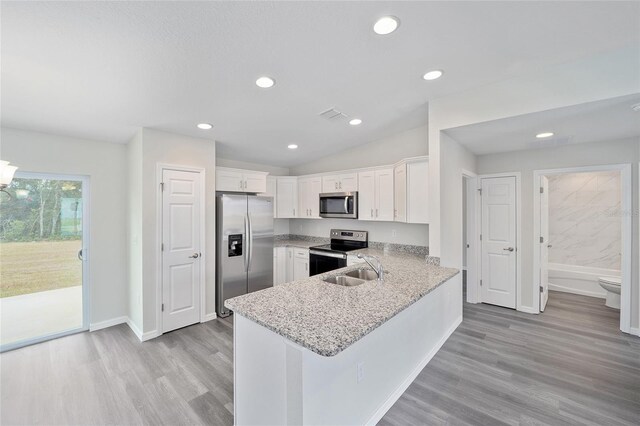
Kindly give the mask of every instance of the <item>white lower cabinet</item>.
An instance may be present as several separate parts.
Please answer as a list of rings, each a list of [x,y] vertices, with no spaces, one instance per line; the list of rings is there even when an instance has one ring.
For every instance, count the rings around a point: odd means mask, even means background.
[[[274,276],[273,280],[275,286],[287,282],[287,247],[278,247],[274,249],[274,266],[273,270]]]
[[[303,279],[309,277],[309,250],[305,248],[289,247],[278,247],[274,249],[274,255],[273,280],[275,285],[277,285],[292,281]]]
[[[300,280],[309,277],[309,250],[300,248],[294,248],[293,265],[293,280]]]

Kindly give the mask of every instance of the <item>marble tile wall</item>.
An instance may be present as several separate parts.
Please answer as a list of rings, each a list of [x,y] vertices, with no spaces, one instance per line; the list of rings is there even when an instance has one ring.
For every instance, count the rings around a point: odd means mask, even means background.
[[[620,189],[621,181],[619,172],[590,172],[549,176],[549,221],[550,241],[549,262],[554,263],[619,270],[621,266],[621,219],[618,213],[621,206]]]

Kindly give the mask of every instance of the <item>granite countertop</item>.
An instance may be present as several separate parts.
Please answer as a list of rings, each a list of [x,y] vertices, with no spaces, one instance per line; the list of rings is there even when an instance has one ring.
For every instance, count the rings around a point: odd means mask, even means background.
[[[365,264],[355,265],[312,277],[284,284],[227,300],[225,306],[235,312],[322,356],[333,356],[339,353],[457,274],[459,270],[428,264],[424,256],[405,252],[377,250],[369,248],[349,253],[354,254],[361,252],[379,257],[386,271],[384,283],[380,284],[375,280],[353,287],[346,287],[324,282],[322,278],[369,266]]]
[[[323,244],[316,241],[301,240],[295,239],[280,240],[276,239],[274,242],[274,247],[292,247],[303,248],[307,249],[311,247]]]

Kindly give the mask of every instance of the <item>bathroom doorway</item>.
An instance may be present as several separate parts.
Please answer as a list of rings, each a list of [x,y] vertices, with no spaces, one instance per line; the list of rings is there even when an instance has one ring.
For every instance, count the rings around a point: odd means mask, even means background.
[[[615,313],[619,312],[621,330],[629,333],[630,325],[631,243],[631,205],[631,165],[606,165],[600,166],[534,171],[534,281],[539,283],[535,298],[540,312],[544,312],[548,300],[563,293],[568,293],[600,299],[602,304]]]

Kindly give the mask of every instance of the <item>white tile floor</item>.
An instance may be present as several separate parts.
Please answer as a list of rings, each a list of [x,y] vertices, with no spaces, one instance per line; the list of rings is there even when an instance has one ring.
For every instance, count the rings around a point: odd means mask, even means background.
[[[24,340],[82,327],[82,286],[72,287],[10,297],[0,298],[0,344],[4,345]]]

